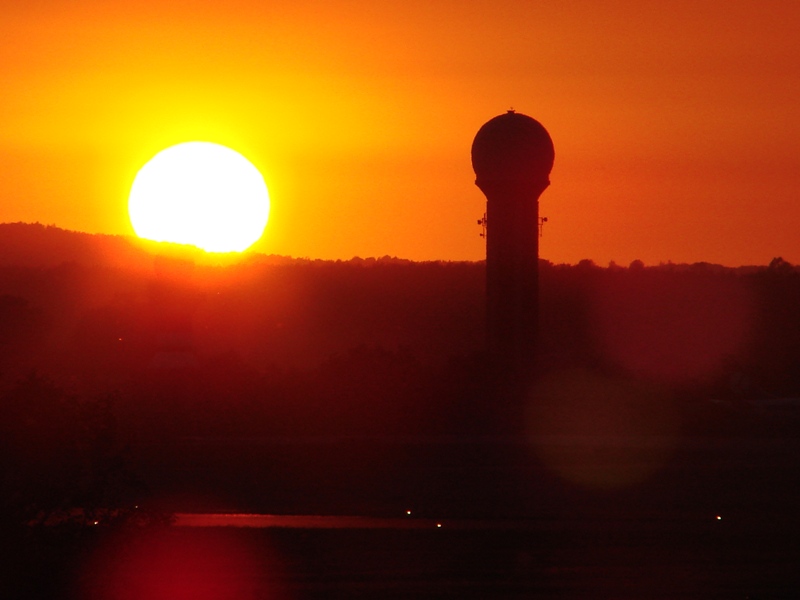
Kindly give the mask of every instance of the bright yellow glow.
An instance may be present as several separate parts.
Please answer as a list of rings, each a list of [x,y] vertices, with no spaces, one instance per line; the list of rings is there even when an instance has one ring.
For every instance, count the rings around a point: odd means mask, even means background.
[[[239,153],[220,145],[207,142],[187,142],[170,147],[160,152],[144,165],[135,178],[129,196],[129,216],[134,230],[139,237],[155,241],[194,245],[210,252],[244,251],[261,237],[269,217],[269,196],[265,182],[258,169]]]

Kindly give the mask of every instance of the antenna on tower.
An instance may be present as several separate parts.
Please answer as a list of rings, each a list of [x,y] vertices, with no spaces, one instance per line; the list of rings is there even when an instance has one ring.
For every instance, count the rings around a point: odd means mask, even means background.
[[[543,237],[543,225],[548,222],[548,218],[546,217],[540,217],[539,219],[538,228],[538,233],[539,237]]]
[[[485,212],[482,218],[477,220],[477,224],[481,226],[482,228],[481,233],[479,234],[481,238],[486,238],[487,218],[486,214]]]

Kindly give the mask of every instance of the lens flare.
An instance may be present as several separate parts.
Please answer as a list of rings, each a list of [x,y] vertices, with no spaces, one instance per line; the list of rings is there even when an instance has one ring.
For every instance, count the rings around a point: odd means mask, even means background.
[[[674,452],[679,434],[680,416],[665,392],[656,386],[618,379],[586,370],[574,369],[556,373],[540,382],[531,393],[528,414],[527,431],[540,464],[561,478],[580,487],[597,490],[610,490],[630,487],[645,481],[665,466]]]
[[[254,600],[261,598],[285,600],[287,596],[279,563],[271,549],[255,543],[251,538],[228,530],[166,528],[156,531],[124,532],[102,544],[81,571],[77,587],[80,597],[90,600]]]
[[[719,375],[727,360],[740,354],[745,347],[753,328],[753,301],[740,279],[717,277],[702,273],[696,276],[690,273],[665,278],[661,272],[639,274],[627,272],[628,277],[613,287],[613,291],[600,289],[592,299],[593,331],[606,357],[632,374],[652,380],[670,383],[710,380]]]

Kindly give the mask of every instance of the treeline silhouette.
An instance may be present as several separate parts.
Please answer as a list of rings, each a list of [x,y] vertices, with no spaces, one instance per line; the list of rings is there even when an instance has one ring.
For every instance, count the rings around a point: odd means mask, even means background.
[[[256,255],[225,259],[227,264],[213,265],[202,253],[162,246],[145,247],[123,237],[80,234],[40,225],[0,224],[0,372],[11,378],[38,372],[82,392],[105,392],[153,374],[154,356],[165,350],[165,333],[181,334],[180,345],[205,372],[232,370],[274,380],[276,372],[343,372],[348,361],[361,362],[366,354],[381,362],[416,363],[435,369],[455,360],[480,359],[484,336],[484,265],[479,262],[413,262],[391,258],[325,261]],[[587,260],[573,266],[540,261],[541,312],[540,369],[593,368],[703,392],[784,395],[800,394],[800,270],[777,257],[766,266],[730,268],[705,263],[646,267],[637,260],[628,267],[600,267]]]

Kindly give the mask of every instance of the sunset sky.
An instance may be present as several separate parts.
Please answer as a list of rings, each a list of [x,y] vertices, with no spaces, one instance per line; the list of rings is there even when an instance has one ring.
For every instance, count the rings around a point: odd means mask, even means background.
[[[511,107],[537,119],[550,131],[557,152],[550,187],[541,197],[541,214],[548,217],[540,254],[553,262],[663,261],[766,265],[775,255],[800,264],[800,3],[783,0],[570,1],[536,2],[531,0],[227,1],[3,0],[0,10],[0,222],[39,222],[87,232],[131,234],[126,197],[137,170],[156,152],[178,142],[201,140],[224,144],[246,155],[263,173],[273,198],[269,226],[256,248],[260,252],[325,259],[390,255],[419,260],[475,260],[486,252],[476,221],[484,212],[484,198],[474,184],[469,147],[480,125]]]

